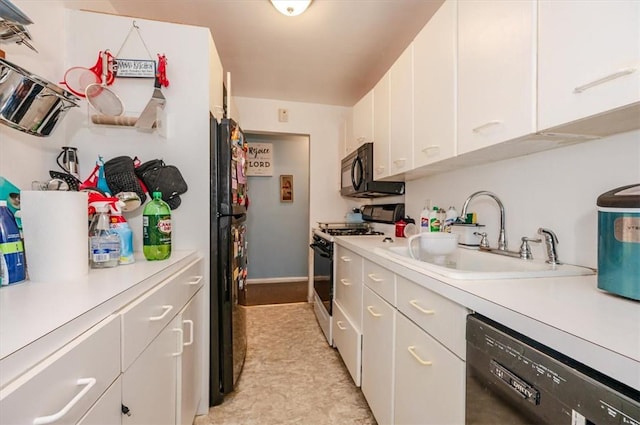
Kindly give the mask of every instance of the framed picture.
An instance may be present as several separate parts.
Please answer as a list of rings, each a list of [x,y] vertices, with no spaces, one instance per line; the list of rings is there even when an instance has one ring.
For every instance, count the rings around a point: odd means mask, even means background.
[[[280,202],[293,202],[293,175],[280,175]]]

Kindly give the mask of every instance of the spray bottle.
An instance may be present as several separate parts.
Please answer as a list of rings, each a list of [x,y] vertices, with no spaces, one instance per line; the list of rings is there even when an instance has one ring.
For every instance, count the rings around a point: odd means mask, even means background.
[[[95,211],[89,230],[89,263],[91,268],[105,268],[117,266],[120,258],[120,238],[117,233],[110,228],[110,205],[115,202],[119,202],[118,198],[108,198],[101,195],[89,196],[89,211]]]
[[[117,233],[120,238],[120,251],[119,264],[121,265],[134,263],[133,237],[133,233],[128,223],[122,214],[122,209],[125,205],[125,203],[119,199],[115,198],[117,201],[110,204],[111,213],[110,222],[110,228]]]
[[[6,201],[0,200],[0,285],[2,286],[11,284],[22,281],[26,279],[25,256],[24,248],[20,233],[14,216],[8,208]]]

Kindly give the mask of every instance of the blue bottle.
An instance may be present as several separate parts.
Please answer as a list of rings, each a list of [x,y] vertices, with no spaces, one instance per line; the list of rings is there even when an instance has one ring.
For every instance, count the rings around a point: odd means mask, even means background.
[[[24,247],[16,221],[14,216],[8,208],[5,200],[0,200],[0,261],[1,265],[0,284],[4,286],[22,281],[26,279],[26,275]]]

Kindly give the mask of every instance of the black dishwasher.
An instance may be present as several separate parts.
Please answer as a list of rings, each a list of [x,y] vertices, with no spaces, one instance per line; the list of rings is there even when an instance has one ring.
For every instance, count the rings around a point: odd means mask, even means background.
[[[640,395],[639,391],[614,380],[516,332],[477,314],[468,315],[467,328],[466,424],[505,424],[602,425],[607,424],[640,425]]]

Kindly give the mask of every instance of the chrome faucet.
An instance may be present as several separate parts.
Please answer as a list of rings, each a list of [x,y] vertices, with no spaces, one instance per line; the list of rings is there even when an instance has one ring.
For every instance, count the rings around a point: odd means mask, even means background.
[[[548,258],[546,262],[554,265],[561,264],[558,259],[558,257],[556,245],[559,243],[557,237],[554,232],[549,229],[543,228],[539,228],[537,233],[543,236],[546,247],[547,254]]]
[[[503,251],[507,251],[507,243],[505,233],[505,216],[504,207],[500,199],[493,193],[489,191],[479,191],[470,195],[466,200],[463,205],[461,215],[463,219],[466,217],[468,205],[473,199],[479,196],[484,195],[489,197],[495,200],[499,207],[500,211],[500,230],[498,240],[498,250]]]

